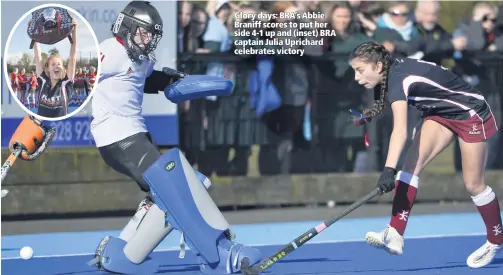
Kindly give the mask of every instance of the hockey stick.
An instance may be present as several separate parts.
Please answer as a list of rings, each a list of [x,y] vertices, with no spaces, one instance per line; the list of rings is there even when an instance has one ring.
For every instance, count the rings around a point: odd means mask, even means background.
[[[3,182],[9,170],[11,169],[15,162],[18,158],[22,151],[21,149],[15,149],[10,155],[1,168],[1,181]]]
[[[10,155],[1,168],[1,182],[3,182],[8,172],[12,167],[18,158],[22,151],[21,149],[15,149]],[[2,198],[6,196],[10,192],[6,189],[2,189],[1,192],[1,196]]]
[[[267,269],[277,262],[303,245],[327,228],[342,218],[380,194],[379,188],[372,191],[372,192],[361,198],[349,206],[340,214],[336,217],[331,220],[327,220],[317,226],[306,232],[294,240],[277,252],[253,266],[249,266],[249,258],[245,257],[241,262],[241,272],[246,275],[254,275],[258,274]]]

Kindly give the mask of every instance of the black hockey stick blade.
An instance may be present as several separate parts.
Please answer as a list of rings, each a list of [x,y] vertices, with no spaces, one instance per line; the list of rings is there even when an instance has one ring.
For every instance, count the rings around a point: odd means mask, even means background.
[[[336,222],[355,210],[375,197],[382,194],[378,188],[373,190],[373,191],[356,201],[345,209],[344,211],[334,218],[326,221],[311,229],[295,239],[277,252],[253,266],[250,266],[250,260],[246,256],[241,262],[241,273],[247,275],[256,275],[269,268],[274,264],[303,245]]]

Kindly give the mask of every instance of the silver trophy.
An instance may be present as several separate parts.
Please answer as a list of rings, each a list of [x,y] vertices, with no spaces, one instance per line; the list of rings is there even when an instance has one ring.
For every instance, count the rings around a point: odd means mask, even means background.
[[[54,44],[66,38],[67,37],[72,44],[73,42],[71,35],[72,29],[73,31],[72,17],[66,9],[58,7],[45,7],[32,12],[32,19],[28,22],[27,35],[31,38],[30,49],[32,49],[35,42],[50,45]]]
[[[45,8],[42,13],[41,15],[42,15],[44,23],[44,28],[47,29],[51,29],[57,27],[57,20],[56,15],[57,17],[57,11],[53,8]]]

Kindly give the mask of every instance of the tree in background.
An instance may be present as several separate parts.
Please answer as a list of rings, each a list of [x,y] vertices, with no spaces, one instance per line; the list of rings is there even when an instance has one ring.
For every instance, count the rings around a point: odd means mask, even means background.
[[[18,67],[21,69],[23,68],[27,70],[28,72],[28,69],[33,62],[34,58],[33,55],[32,55],[28,53],[23,53],[22,56],[17,63]]]
[[[474,5],[478,2],[474,1],[440,1],[441,11],[441,15],[439,18],[439,24],[443,27],[448,31],[452,33],[459,22],[471,18],[471,15]]]
[[[95,66],[93,67],[98,68],[98,59],[97,57],[89,59],[90,58],[84,58],[78,59],[76,64],[77,68],[83,68],[85,67],[89,69],[90,66]]]
[[[13,71],[14,68],[18,68],[18,70],[20,70],[24,68],[27,72],[30,72],[35,70],[34,57],[31,53],[23,53],[21,58],[20,58],[16,64],[13,64],[12,61],[8,61],[7,64],[7,70],[9,73]],[[41,54],[42,56],[42,65],[43,63],[44,65],[47,60],[49,55],[55,54],[58,55],[60,51],[56,48],[52,48],[46,54],[45,52]],[[97,63],[97,58],[96,60],[96,65]]]
[[[49,55],[59,55],[59,50],[56,48],[52,48],[48,51]]]

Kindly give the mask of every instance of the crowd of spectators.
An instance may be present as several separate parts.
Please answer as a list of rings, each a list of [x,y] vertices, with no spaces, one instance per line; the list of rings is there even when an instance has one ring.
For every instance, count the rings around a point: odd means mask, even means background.
[[[178,53],[180,69],[187,72],[222,76],[232,80],[235,88],[232,96],[223,98],[207,98],[187,103],[180,107],[181,127],[181,145],[190,160],[204,173],[226,175],[246,175],[249,167],[248,159],[255,145],[259,148],[258,169],[261,174],[380,171],[385,158],[392,126],[389,110],[366,128],[353,126],[348,120],[347,110],[372,105],[373,95],[353,81],[354,75],[347,61],[347,55],[356,45],[369,40],[378,41],[396,56],[416,58],[440,64],[450,60],[450,68],[471,84],[479,88],[491,106],[498,123],[502,120],[503,66],[486,56],[503,52],[503,5],[493,2],[474,2],[471,12],[455,26],[453,31],[446,30],[437,22],[443,13],[439,1],[395,1],[391,2],[371,1],[242,1],[238,3],[210,0],[201,5],[190,1],[179,1]],[[326,16],[318,21],[328,23],[327,29],[334,30],[337,36],[325,37],[323,45],[290,47],[304,47],[304,56],[275,56],[259,60],[256,56],[242,55],[231,61],[223,61],[221,54],[234,55],[234,42],[243,37],[234,37],[234,21],[241,20],[233,15],[237,13],[321,12]],[[269,95],[277,94],[278,98],[269,98],[269,104],[260,104],[253,94],[259,64],[262,72],[269,69],[271,82],[267,89]],[[503,157],[503,138],[499,133],[490,140],[488,169],[501,169],[503,164],[497,159]],[[419,111],[411,110],[409,117],[411,130],[420,116]],[[461,169],[459,151],[453,156],[456,169]],[[368,132],[371,145],[368,149],[364,144],[364,131]],[[217,57],[203,59],[213,53]]]

